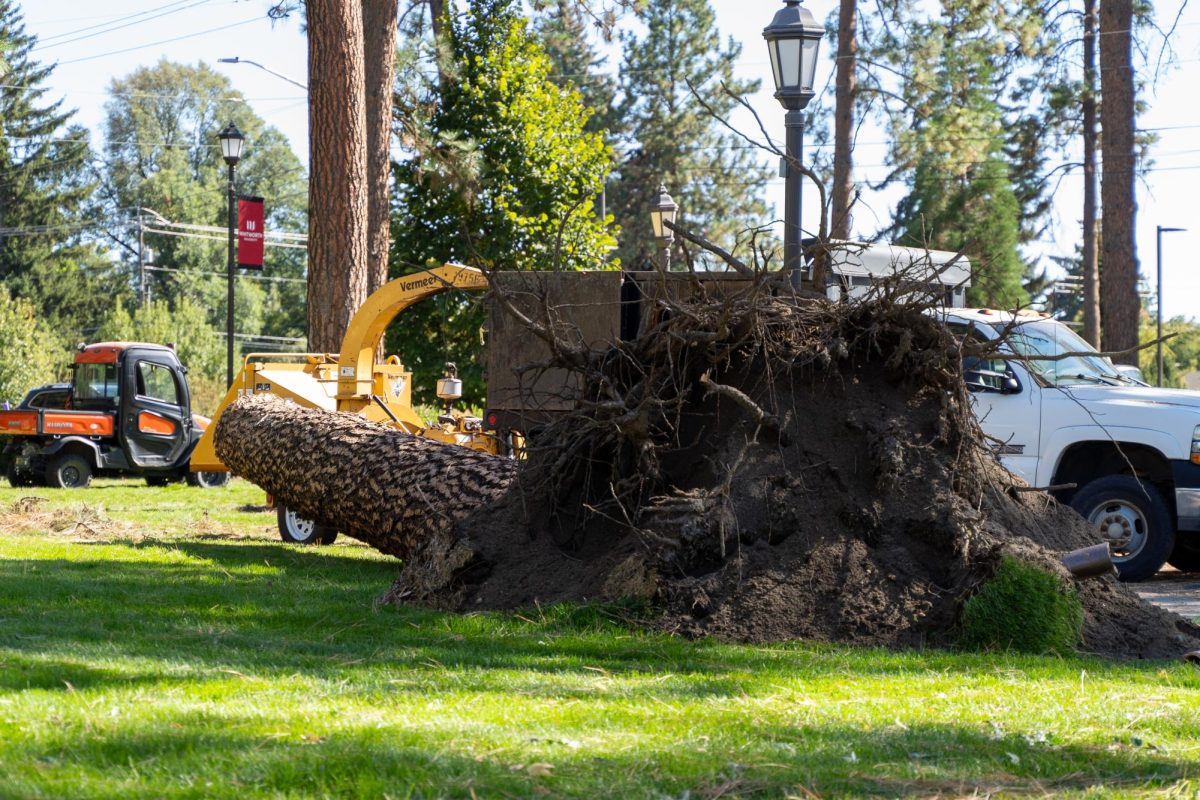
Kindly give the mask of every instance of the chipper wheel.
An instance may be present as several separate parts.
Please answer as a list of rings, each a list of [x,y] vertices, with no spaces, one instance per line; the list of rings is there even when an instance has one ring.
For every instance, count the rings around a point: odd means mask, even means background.
[[[337,537],[337,531],[326,526],[318,525],[314,521],[301,517],[280,502],[277,506],[277,517],[278,527],[281,537],[284,542],[301,544],[328,545],[333,543]]]

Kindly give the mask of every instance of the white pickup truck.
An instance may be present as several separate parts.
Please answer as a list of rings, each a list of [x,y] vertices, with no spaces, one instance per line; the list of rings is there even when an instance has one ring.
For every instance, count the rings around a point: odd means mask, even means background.
[[[1067,353],[1095,353],[1094,349],[1065,325],[1040,315],[957,308],[945,310],[945,322],[958,333],[993,341],[1007,333],[1000,350],[1028,359],[968,359],[963,368],[984,431],[993,438],[1003,465],[1035,487],[1073,485],[1052,492],[1097,527],[1103,539],[1108,540],[1121,580],[1136,581],[1152,576],[1167,562],[1184,571],[1200,570],[1200,392],[1152,388],[1119,372],[1109,360],[1097,354],[1049,358]]]

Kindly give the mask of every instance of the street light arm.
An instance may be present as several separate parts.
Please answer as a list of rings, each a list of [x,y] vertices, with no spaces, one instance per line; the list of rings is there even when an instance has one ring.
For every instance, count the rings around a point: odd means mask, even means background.
[[[288,82],[308,92],[308,86],[294,80],[259,63],[248,59],[243,59],[239,57],[219,58],[217,63],[223,63],[236,64],[241,63],[253,65],[272,75]]]

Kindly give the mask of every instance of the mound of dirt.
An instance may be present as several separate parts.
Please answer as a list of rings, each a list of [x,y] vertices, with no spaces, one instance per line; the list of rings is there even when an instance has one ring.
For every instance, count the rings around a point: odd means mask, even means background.
[[[1119,658],[1170,658],[1200,646],[1200,628],[1143,601],[1112,577],[1077,581],[1060,564],[1061,553],[1095,544],[1095,535],[1078,515],[1042,492],[1032,491],[997,463],[970,411],[960,372],[961,345],[919,311],[890,305],[829,308],[821,304],[797,319],[795,307],[759,298],[748,304],[739,330],[725,302],[719,324],[688,307],[687,331],[726,331],[727,348],[695,336],[666,351],[648,336],[592,367],[580,412],[557,421],[531,440],[530,459],[505,497],[465,518],[453,531],[421,542],[387,598],[454,609],[505,609],[564,600],[642,597],[657,611],[656,624],[678,634],[757,642],[800,638],[888,646],[938,645],[951,641],[962,603],[1007,554],[1040,565],[1078,590],[1084,609],[1083,651]]]

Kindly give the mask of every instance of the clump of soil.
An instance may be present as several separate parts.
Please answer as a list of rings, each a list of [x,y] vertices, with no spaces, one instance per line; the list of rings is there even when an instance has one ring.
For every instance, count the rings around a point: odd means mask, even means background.
[[[503,609],[564,600],[642,597],[657,611],[655,624],[678,634],[757,642],[799,638],[890,646],[950,643],[962,603],[1006,554],[1040,565],[1077,588],[1085,612],[1082,650],[1111,657],[1171,658],[1200,645],[1200,628],[1144,602],[1112,577],[1077,582],[1059,563],[1062,552],[1095,544],[1095,535],[1073,511],[1022,484],[997,463],[971,413],[960,370],[963,345],[917,308],[891,302],[837,307],[818,301],[798,307],[760,292],[732,299],[672,301],[657,330],[603,354],[565,353],[562,360],[580,373],[585,390],[579,409],[532,437],[528,460],[505,498],[462,520],[452,532],[428,538],[410,555],[388,598],[456,609]]]

